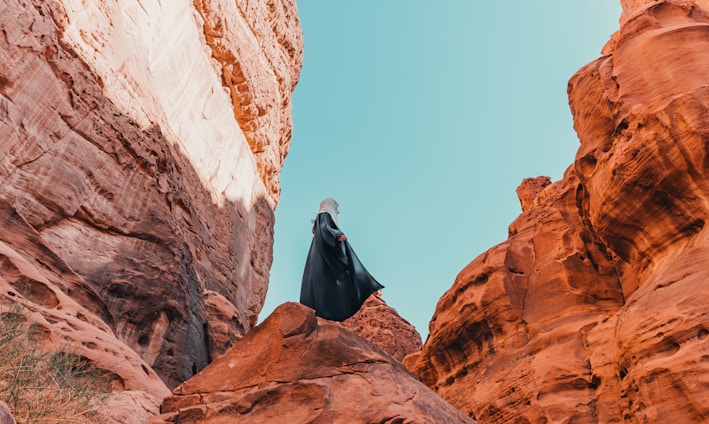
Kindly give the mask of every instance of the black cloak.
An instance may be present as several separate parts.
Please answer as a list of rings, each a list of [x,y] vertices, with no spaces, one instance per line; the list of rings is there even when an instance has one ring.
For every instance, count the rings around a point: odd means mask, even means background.
[[[301,286],[300,303],[314,309],[318,316],[335,321],[343,321],[356,313],[368,297],[384,287],[373,278],[361,263],[347,240],[341,241],[336,240],[343,233],[337,226],[330,213],[321,212],[316,217],[313,231],[314,235],[306,262]]]

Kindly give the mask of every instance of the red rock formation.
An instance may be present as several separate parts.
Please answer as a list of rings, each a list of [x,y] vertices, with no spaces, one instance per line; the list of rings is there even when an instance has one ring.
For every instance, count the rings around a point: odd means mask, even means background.
[[[273,196],[280,194],[279,178],[280,170],[288,150],[292,133],[291,94],[297,82],[302,60],[302,44],[299,20],[294,0],[286,0],[266,2],[257,1],[237,2],[225,0],[195,0],[194,4],[203,20],[203,29],[206,40],[217,63],[225,85],[229,89],[234,107],[234,113],[256,158],[259,173]],[[262,54],[245,55],[241,52],[256,40],[255,49]]]
[[[641,13],[644,8],[658,3],[658,0],[619,0],[623,10],[620,21],[622,25],[634,16],[633,15]],[[695,4],[704,10],[709,10],[709,1],[705,0],[685,0],[684,3],[690,5]]]
[[[311,309],[296,303],[288,303],[277,308],[269,318],[236,343],[224,356],[220,357],[194,377],[175,389],[162,405],[162,415],[153,419],[149,423],[207,423],[228,422],[251,423],[369,423],[402,422],[439,423],[474,423],[422,384],[398,362],[362,338],[344,328],[341,324],[317,318]]]
[[[370,296],[365,302],[360,310],[352,317],[342,322],[344,327],[366,339],[398,361],[403,361],[405,356],[420,351],[422,344],[420,335],[412,325],[398,314],[395,309],[386,304],[383,299],[377,296]]]
[[[543,177],[542,176],[535,178],[525,178],[516,191],[521,205],[522,211],[525,212],[538,205],[535,202],[543,189],[547,186],[551,184],[551,179],[548,177]]]
[[[510,239],[477,258],[459,274],[453,287],[440,300],[430,326],[430,334],[413,368],[425,383],[454,405],[483,422],[524,422],[521,416],[534,423],[546,416],[550,421],[565,417],[578,421],[593,415],[593,376],[588,367],[586,340],[581,328],[595,326],[605,315],[621,306],[623,298],[618,286],[614,264],[583,229],[582,218],[576,212],[578,179],[570,169],[564,181],[547,186],[536,199],[538,206],[522,214],[510,227]],[[567,393],[568,398],[562,399],[559,392]]]
[[[422,380],[454,405],[483,422],[697,422],[709,419],[709,360],[709,315],[706,311],[709,295],[706,285],[709,244],[707,232],[707,140],[709,136],[709,14],[690,2],[656,2],[625,18],[622,27],[604,51],[608,54],[580,70],[569,82],[570,103],[581,144],[574,163],[561,180],[545,187],[533,201],[519,196],[525,210],[511,226],[508,240],[484,253],[466,267],[440,301],[430,325],[430,336],[413,366]]]
[[[143,393],[153,405],[171,388],[192,376],[252,327],[263,304],[272,256],[273,212],[278,196],[277,174],[290,141],[290,94],[297,80],[302,59],[302,41],[294,1],[240,2],[239,9],[218,10],[188,1],[99,2],[8,0],[0,4],[0,227],[0,301],[23,301],[47,334],[47,343],[76,343],[81,354],[114,373],[124,400]],[[218,36],[207,23],[215,13],[239,34],[223,33],[219,46],[211,42]],[[246,79],[237,86],[223,78],[227,69],[240,69]],[[225,64],[221,48],[231,49]]]

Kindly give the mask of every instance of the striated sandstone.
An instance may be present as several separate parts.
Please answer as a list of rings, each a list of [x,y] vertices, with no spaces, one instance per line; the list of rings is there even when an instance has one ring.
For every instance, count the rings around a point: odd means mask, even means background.
[[[594,422],[594,375],[588,364],[586,332],[602,322],[605,317],[623,305],[623,296],[617,280],[615,262],[583,227],[582,219],[577,212],[578,179],[571,168],[563,180],[547,186],[536,199],[538,206],[523,213],[510,227],[509,239],[475,259],[458,276],[453,286],[440,300],[430,326],[429,338],[412,367],[424,382],[452,404],[482,422],[535,422],[568,419],[574,422]]]
[[[618,313],[614,336],[617,379],[608,387],[600,386],[598,396],[601,400],[617,399],[623,418],[636,417],[641,421],[686,422],[706,420],[709,415],[705,394],[709,388],[709,348],[706,337],[709,321],[705,306],[709,298],[706,288],[707,235],[705,225],[707,220],[706,141],[709,136],[709,106],[707,37],[709,33],[709,14],[690,2],[658,2],[631,19],[619,30],[618,43],[612,55],[598,60],[580,71],[570,82],[570,99],[581,144],[577,157],[577,168],[583,168],[582,181],[585,192],[582,211],[603,243],[615,252],[624,262],[620,280],[627,301]],[[605,108],[595,110],[597,117],[590,121],[587,113],[589,90]],[[593,125],[609,130],[607,136],[600,140],[588,135],[584,129]]]
[[[257,1],[198,0],[193,2],[201,18],[206,43],[211,48],[213,63],[222,78],[222,82],[229,91],[234,108],[234,115],[255,157],[259,173],[271,196],[277,199],[280,192],[279,173],[289,147],[292,131],[291,94],[297,82],[303,59],[302,38],[295,0]],[[248,50],[252,54],[243,54]]]
[[[100,80],[102,91],[120,110],[143,128],[157,124],[164,134],[183,149],[205,185],[214,193],[216,202],[222,202],[224,197],[250,204],[263,193],[273,206],[279,197],[278,174],[288,149],[292,132],[290,96],[297,82],[302,64],[302,37],[295,2],[291,0],[274,0],[267,2],[245,2],[176,0],[167,5],[155,0],[136,2],[85,2],[78,0],[63,0],[53,4],[53,18],[59,28],[62,43],[81,59]]]
[[[46,342],[76,345],[82,355],[116,375],[114,402],[135,404],[142,417],[114,419],[141,422],[168,391],[207,365],[253,326],[264,301],[272,256],[273,210],[278,199],[277,175],[291,137],[290,94],[298,79],[302,58],[302,36],[293,1],[240,2],[239,9],[221,10],[230,26],[239,26],[242,35],[224,34],[224,42],[232,51],[229,63],[249,77],[235,89],[245,97],[234,96],[234,86],[224,80],[221,58],[207,41],[205,17],[215,13],[186,0],[174,1],[108,2],[9,0],[0,5],[0,223],[0,294],[3,303],[20,301],[26,304],[31,318],[46,330]],[[244,110],[257,112],[248,121],[240,118]]]
[[[532,201],[524,184],[519,191],[523,212],[510,226],[509,239],[475,259],[459,274],[452,288],[441,298],[431,323],[429,338],[411,366],[422,380],[454,405],[483,422],[704,422],[709,417],[706,395],[709,389],[709,315],[706,311],[709,295],[706,285],[709,242],[705,224],[707,219],[706,142],[709,137],[709,52],[709,15],[692,2],[660,1],[634,11],[639,2],[625,2],[624,22],[604,56],[579,70],[569,83],[570,105],[581,144],[574,163],[561,180],[543,188]]]
[[[398,362],[362,338],[344,328],[341,324],[316,317],[313,310],[296,303],[287,303],[276,309],[270,317],[239,341],[223,356],[217,359],[194,377],[173,390],[173,395],[165,399],[161,407],[162,414],[149,423],[214,423],[221,422],[258,423],[364,423],[399,422],[442,423],[475,423],[423,385]]]
[[[420,351],[422,344],[420,335],[412,325],[402,317],[379,296],[374,295],[369,297],[358,312],[350,318],[342,322],[342,326],[359,335],[373,344],[393,358],[401,362],[408,355]]]

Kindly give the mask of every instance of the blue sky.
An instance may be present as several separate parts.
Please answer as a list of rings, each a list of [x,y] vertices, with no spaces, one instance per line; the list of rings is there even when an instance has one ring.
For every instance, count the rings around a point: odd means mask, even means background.
[[[474,258],[507,238],[507,226],[522,212],[515,191],[523,178],[544,175],[558,181],[573,161],[579,142],[573,127],[566,91],[568,79],[581,67],[599,57],[601,49],[618,26],[621,9],[618,0],[563,0],[488,2],[469,0],[388,0],[330,1],[300,0],[298,6],[304,37],[304,65],[293,99],[294,128],[291,148],[281,173],[281,199],[276,211],[274,259],[266,302],[260,316],[261,322],[281,303],[298,300],[304,263],[311,240],[311,222],[323,197],[334,197],[340,204],[340,225],[365,266],[386,287],[382,298],[417,328],[424,339],[438,299],[453,283],[457,274]]]

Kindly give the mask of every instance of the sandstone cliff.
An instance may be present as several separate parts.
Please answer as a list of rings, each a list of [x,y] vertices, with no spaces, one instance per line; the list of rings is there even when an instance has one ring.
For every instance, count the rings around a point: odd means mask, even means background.
[[[411,366],[423,381],[451,403],[482,422],[564,422],[587,423],[632,422],[697,422],[709,420],[709,331],[707,261],[709,257],[707,159],[709,132],[709,14],[692,1],[625,2],[621,28],[604,49],[604,56],[579,70],[569,82],[569,100],[581,144],[574,163],[555,184],[543,178],[525,181],[518,191],[524,212],[509,226],[509,239],[476,258],[458,276],[452,288],[440,300],[430,326],[430,337]]]
[[[279,196],[278,173],[291,138],[291,93],[298,79],[302,60],[302,38],[294,0],[250,1],[172,1],[108,2],[9,0],[0,5],[0,223],[0,303],[23,302],[29,316],[45,330],[46,344],[75,344],[80,354],[115,374],[115,388],[146,395],[138,409],[157,409],[157,402],[174,387],[199,371],[251,328],[264,301],[272,257],[273,211]]]

